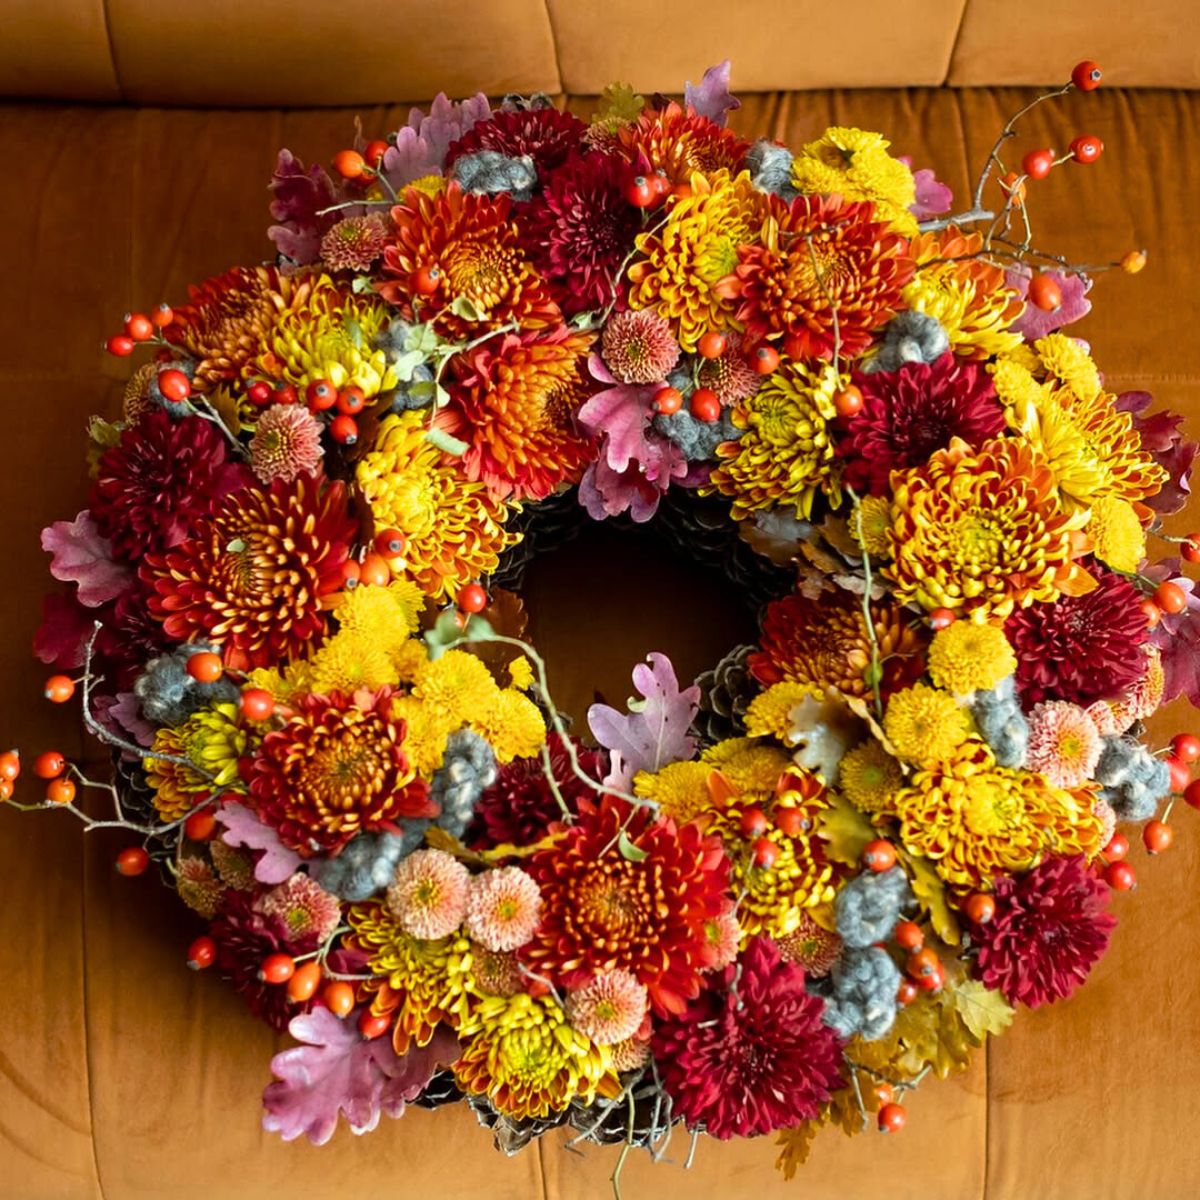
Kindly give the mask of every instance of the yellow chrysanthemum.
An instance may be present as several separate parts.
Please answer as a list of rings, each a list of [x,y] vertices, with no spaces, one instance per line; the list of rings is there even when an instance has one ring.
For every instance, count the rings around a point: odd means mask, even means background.
[[[990,690],[1015,672],[1017,665],[1016,656],[1001,627],[967,621],[957,621],[934,635],[928,654],[928,670],[934,685],[956,695],[965,695],[980,690]]]
[[[888,704],[884,720],[884,729],[897,754],[903,759],[919,766],[928,767],[950,758],[970,733],[970,724],[966,713],[950,694],[922,684],[916,684],[911,687],[893,694]]]
[[[391,657],[398,681],[412,683],[428,661],[428,651],[423,641],[415,638],[409,638],[396,647]]]
[[[493,702],[499,690],[486,664],[478,657],[464,650],[452,649],[418,667],[413,682],[413,696],[461,725],[469,717],[481,712]]]
[[[732,423],[744,432],[739,440],[724,443],[717,448],[719,463],[701,494],[719,493],[732,499],[732,519],[739,522],[758,509],[790,508],[799,518],[809,518],[816,493],[822,490],[836,507],[841,497],[831,425],[837,414],[832,400],[840,381],[833,366],[790,361],[774,372],[757,392],[732,412]]]
[[[892,561],[880,570],[893,582],[893,593],[903,603],[915,601],[928,611],[940,607],[969,612],[977,619],[1007,618],[1015,608],[1089,590],[1095,583],[1076,559],[1088,548],[1082,531],[1088,512],[1067,510],[1060,502],[1055,477],[1046,460],[1023,438],[992,438],[975,450],[956,437],[947,449],[934,452],[928,465],[893,474],[892,527],[889,534]]]
[[[888,753],[879,741],[872,739],[844,755],[839,766],[839,787],[846,797],[858,810],[868,813],[889,811],[896,793],[904,785],[904,776],[899,762]]]
[[[384,643],[397,645],[418,630],[420,615],[426,600],[418,586],[410,578],[395,578],[385,587],[359,586],[343,593],[332,613],[342,629],[358,629]]]
[[[311,668],[306,660],[297,660],[280,670],[275,668],[257,668],[247,673],[245,682],[248,687],[265,690],[278,702],[289,704],[298,696],[307,694],[313,690],[311,683]]]
[[[674,818],[677,824],[684,824],[694,819],[709,807],[711,799],[707,781],[715,768],[702,762],[690,761],[679,761],[667,765],[654,773],[639,771],[632,782],[635,796],[653,801],[664,815]]]
[[[824,697],[824,690],[815,684],[790,681],[785,681],[771,685],[748,705],[744,720],[747,734],[752,737],[770,736],[789,745],[793,731],[792,711],[805,700],[810,697],[819,701]]]
[[[879,134],[855,128],[834,126],[827,129],[820,138],[807,144],[793,160],[791,184],[803,194],[839,194],[849,200],[868,200],[874,202],[880,220],[887,221],[894,231],[910,236],[918,231],[917,219],[909,210],[915,199],[915,183],[910,167],[887,153],[890,143]]]
[[[264,374],[272,378],[282,378],[300,388],[316,380],[326,380],[338,389],[353,385],[362,389],[368,399],[394,387],[399,380],[384,351],[375,347],[375,339],[393,316],[388,306],[372,296],[357,295],[326,276],[319,276],[302,300],[282,312],[267,338],[264,351],[247,367],[246,375]]]
[[[508,667],[509,680],[512,687],[523,691],[531,687],[534,681],[534,674],[532,666],[527,657],[523,655],[519,655],[509,662]]]
[[[916,235],[910,243],[909,254],[917,264],[917,272],[901,294],[906,307],[937,319],[946,332],[952,352],[964,358],[983,359],[1011,350],[1021,344],[1021,335],[1010,330],[1025,308],[1021,297],[1008,286],[1004,270],[977,257],[984,241],[981,233],[962,234],[955,226],[945,230]]]
[[[393,714],[406,722],[404,750],[415,772],[423,778],[429,779],[442,765],[449,735],[462,725],[462,721],[454,718],[434,706],[424,703],[412,696],[396,697],[393,703]]]
[[[447,178],[441,175],[425,175],[406,185],[428,196],[435,196],[444,191],[448,183]]]
[[[566,1110],[574,1098],[590,1104],[599,1092],[614,1096],[620,1087],[609,1047],[599,1046],[571,1027],[562,1008],[552,997],[535,998],[523,992],[508,998],[488,996],[476,1005],[470,1021],[460,1032],[466,1043],[454,1067],[457,1083],[470,1095],[485,1095],[498,1112],[517,1119],[538,1118]]]
[[[908,852],[931,859],[942,877],[953,886],[985,889],[997,875],[1026,872],[1049,855],[1094,855],[1100,851],[1101,822],[1093,813],[1093,788],[1066,790],[1050,785],[1041,774],[998,767],[991,751],[980,739],[972,737],[947,761],[932,770],[916,773],[910,786],[897,791],[890,807],[900,819],[900,837]]]
[[[187,760],[209,774],[209,779],[185,765],[157,758],[145,759],[148,785],[155,791],[154,804],[163,822],[172,822],[182,817],[198,803],[202,795],[222,787],[234,792],[245,792],[238,773],[238,762],[251,746],[254,739],[249,729],[242,725],[238,705],[233,702],[217,702],[197,711],[178,726],[160,728],[155,735],[151,750]]]
[[[680,346],[693,352],[701,335],[713,329],[740,328],[733,317],[739,301],[716,294],[716,284],[734,271],[738,263],[737,246],[752,240],[757,226],[760,200],[746,172],[732,177],[727,169],[692,176],[693,195],[675,202],[659,232],[639,236],[636,246],[645,257],[628,269],[633,284],[628,301],[633,309],[652,308],[673,323]]]
[[[849,525],[851,534],[864,551],[873,558],[881,559],[890,556],[888,533],[891,522],[891,505],[887,498],[880,496],[868,496],[861,499],[850,516]]]
[[[535,704],[520,692],[508,689],[498,692],[481,712],[472,714],[468,724],[490,744],[498,761],[504,763],[538,754],[547,737],[544,718]]]
[[[384,685],[396,683],[394,665],[384,646],[361,629],[343,629],[327,640],[310,660],[310,687],[312,691],[323,694],[335,692],[352,693],[360,688],[376,689]]]
[[[385,417],[380,424],[374,447],[358,464],[357,481],[379,527],[399,529],[409,540],[404,574],[416,582],[427,596],[448,600],[465,584],[495,570],[500,552],[519,541],[521,535],[504,530],[508,507],[490,497],[484,484],[467,480],[458,461],[444,454],[428,439],[424,416],[416,411]]]
[[[1131,413],[1117,410],[1114,397],[1100,388],[1098,375],[1087,353],[1062,335],[1051,335],[1034,343],[1040,369],[1032,371],[1026,362],[1013,358],[999,361],[992,370],[998,397],[1005,403],[1009,426],[1021,435],[1043,456],[1067,502],[1085,508],[1108,496],[1132,502],[1157,494],[1168,475],[1143,448]]]
[[[1134,508],[1128,501],[1109,496],[1094,500],[1091,505],[1091,517],[1085,531],[1091,540],[1095,557],[1119,572],[1134,573],[1146,554],[1146,534]]]
[[[774,789],[781,775],[789,770],[792,764],[789,755],[776,746],[749,738],[734,738],[717,743],[702,754],[701,761],[718,770],[742,793],[768,793]]]
[[[366,985],[366,990],[375,994],[371,1007],[374,1012],[394,1014],[393,1043],[400,1054],[412,1044],[426,1046],[441,1022],[458,1029],[468,1018],[476,990],[473,983],[471,945],[466,938],[455,934],[436,940],[421,940],[405,932],[384,906],[374,901],[350,906],[346,915],[353,932],[346,940],[348,945],[368,953],[367,969],[379,979]]]

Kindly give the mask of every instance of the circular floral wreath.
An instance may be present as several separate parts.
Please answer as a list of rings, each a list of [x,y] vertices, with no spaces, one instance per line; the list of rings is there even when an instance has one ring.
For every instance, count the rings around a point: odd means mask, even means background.
[[[796,152],[730,131],[727,62],[675,104],[610,87],[589,123],[535,99],[438,101],[391,136],[337,153],[332,175],[282,151],[271,187],[277,262],[209,278],[178,306],[130,316],[108,350],[153,353],[129,378],[120,421],[93,420],[89,505],[42,534],[58,581],[36,643],[54,701],[80,694],[86,725],[114,749],[115,784],[94,782],[52,750],[35,761],[50,805],[75,808],[77,786],[107,788],[118,824],[142,836],[117,861],[132,876],[153,862],[207,926],[187,957],[230,978],[253,1012],[300,1043],[276,1056],[264,1098],[266,1128],[323,1143],[342,1117],[359,1133],[406,1106],[466,1100],[510,1153],[550,1128],[660,1154],[676,1125],[722,1139],[778,1132],[788,1175],[822,1123],[901,1128],[904,1095],[931,1071],[945,1076],[1014,1013],[1071,994],[1108,945],[1110,891],[1133,886],[1122,822],[1141,822],[1149,850],[1169,844],[1166,797],[1184,789],[1200,740],[1180,734],[1165,757],[1140,745],[1141,722],[1181,690],[1196,697],[1199,604],[1177,558],[1147,560],[1148,533],[1200,557],[1197,542],[1165,536],[1161,518],[1182,508],[1196,446],[1142,394],[1109,394],[1085,344],[1058,330],[1086,314],[1095,272],[1034,248],[1026,197],[1051,170],[1093,162],[1102,145],[1082,135],[1065,155],[1034,149],[1009,173],[1001,161],[1017,118],[1001,131],[966,212],[951,218],[949,189],[894,155],[880,134],[834,126]],[[528,552],[590,519],[656,517],[678,544],[720,559],[764,610],[760,635],[684,689],[662,654],[637,667],[629,712],[593,705],[589,744],[567,731],[510,591]],[[1098,84],[1093,63],[1035,103]],[[6,799],[21,765],[13,752],[0,758]]]

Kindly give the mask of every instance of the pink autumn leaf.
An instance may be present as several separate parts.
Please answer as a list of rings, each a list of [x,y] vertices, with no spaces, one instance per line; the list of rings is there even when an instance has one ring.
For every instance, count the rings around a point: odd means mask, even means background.
[[[216,818],[225,828],[221,836],[223,841],[230,846],[242,846],[252,850],[265,852],[255,865],[255,878],[263,883],[278,884],[289,878],[301,864],[300,856],[282,844],[275,830],[261,822],[256,814],[246,806],[236,802],[227,802],[216,811]]]
[[[85,509],[72,522],[58,521],[42,530],[41,547],[52,555],[50,571],[56,579],[77,584],[77,598],[85,606],[98,607],[120,596],[134,582],[130,568],[114,561],[110,542],[101,535],[89,511]]]
[[[319,164],[308,168],[289,151],[281,149],[269,189],[273,196],[268,210],[273,219],[281,223],[268,229],[268,235],[280,253],[300,264],[308,264],[318,259],[321,238],[339,217],[356,210],[318,215],[321,211],[337,203],[340,198],[332,180]]]
[[[81,667],[85,658],[85,644],[93,629],[93,615],[81,606],[72,595],[57,592],[47,594],[43,599],[42,622],[34,635],[33,652],[39,660],[65,671]]]
[[[93,708],[94,714],[104,725],[120,736],[131,737],[142,746],[150,746],[154,740],[155,728],[142,717],[138,698],[133,692],[123,691],[112,697],[106,697],[102,708],[100,699],[96,701]]]
[[[417,1097],[439,1068],[458,1058],[459,1046],[454,1034],[440,1027],[426,1047],[413,1047],[405,1056],[397,1056],[389,1038],[363,1039],[353,1018],[341,1020],[324,1007],[292,1018],[288,1033],[304,1044],[280,1052],[270,1061],[275,1080],[264,1089],[263,1128],[289,1141],[305,1135],[316,1146],[330,1141],[341,1114],[356,1135],[376,1129],[382,1113],[399,1118],[407,1104]]]
[[[608,705],[594,704],[587,710],[589,728],[599,744],[613,752],[614,771],[630,777],[640,770],[655,771],[670,762],[689,759],[695,749],[695,740],[687,733],[698,708],[700,689],[694,685],[681,691],[672,664],[666,655],[655,652],[648,655],[648,663],[637,664],[633,672],[633,683],[643,699],[629,702],[629,712],[623,714]]]
[[[953,202],[953,193],[950,187],[936,178],[933,169],[924,168],[914,172],[913,176],[916,190],[915,199],[909,210],[919,222],[950,212]]]
[[[696,113],[709,119],[722,126],[726,125],[728,112],[741,107],[740,101],[729,92],[731,72],[731,60],[727,59],[706,70],[699,85],[693,86],[689,81],[685,85],[685,106],[692,108]]]
[[[1042,273],[1058,282],[1062,293],[1062,303],[1052,313],[1027,303],[1024,312],[1010,327],[1031,343],[1081,319],[1091,311],[1091,302],[1086,298],[1093,281],[1089,278],[1057,271],[1047,271]],[[1011,270],[1006,273],[1006,284],[1023,298],[1027,295],[1031,275],[1025,270]]]
[[[407,124],[397,131],[394,146],[389,147],[382,162],[383,173],[393,188],[397,190],[426,175],[442,173],[450,145],[475,124],[492,116],[487,96],[480,94],[459,103],[451,102],[443,92],[433,100],[428,116],[419,108],[411,108]]]
[[[618,473],[627,469],[631,462],[646,460],[649,449],[646,437],[652,415],[651,403],[658,388],[654,385],[616,385],[591,396],[578,411],[578,422],[593,436],[604,435],[603,455],[609,467]]]
[[[1190,479],[1196,457],[1200,450],[1200,443],[1186,440],[1184,436],[1184,418],[1179,414],[1165,410],[1146,416],[1142,415],[1152,402],[1151,394],[1143,392],[1124,392],[1116,398],[1116,409],[1133,413],[1133,425],[1139,436],[1142,446],[1169,475],[1159,493],[1143,501],[1161,515],[1172,515],[1185,507],[1191,494]]]

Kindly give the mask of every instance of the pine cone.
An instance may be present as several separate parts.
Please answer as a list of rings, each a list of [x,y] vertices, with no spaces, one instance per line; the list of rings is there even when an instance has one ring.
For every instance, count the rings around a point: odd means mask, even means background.
[[[452,1070],[446,1070],[435,1073],[418,1098],[411,1102],[416,1106],[428,1109],[433,1109],[462,1100],[465,1096],[458,1087]]]
[[[745,736],[744,716],[749,704],[760,689],[749,670],[748,660],[756,648],[752,645],[741,645],[728,652],[714,667],[698,676],[696,682],[701,691],[698,710],[692,726],[693,733],[707,745],[730,738]]]
[[[125,818],[138,825],[154,827],[163,823],[154,804],[154,791],[149,785],[142,760],[129,758],[119,751],[114,751],[112,757],[114,773],[113,781],[118,793]],[[152,860],[157,864],[166,884],[174,889],[175,882],[167,864],[174,862],[181,829],[178,827],[159,836],[145,839],[144,845]]]
[[[524,1149],[531,1141],[566,1122],[568,1114],[564,1112],[555,1113],[543,1118],[512,1118],[498,1113],[485,1096],[470,1096],[468,1101],[481,1125],[492,1130],[494,1145],[508,1156],[512,1156]]]
[[[666,1096],[649,1080],[636,1085],[633,1091],[634,1106],[632,1132],[630,1132],[628,1099],[623,1096],[615,1099],[599,1097],[588,1106],[575,1101],[570,1110],[570,1124],[581,1136],[582,1140],[607,1145],[629,1142],[633,1147],[642,1148],[658,1143],[670,1127],[682,1119],[672,1114]]]

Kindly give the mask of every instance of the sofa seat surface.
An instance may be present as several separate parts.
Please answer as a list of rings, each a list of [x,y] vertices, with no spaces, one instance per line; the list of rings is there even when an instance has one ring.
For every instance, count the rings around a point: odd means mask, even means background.
[[[15,1200],[314,1200],[394,1194],[445,1200],[607,1197],[615,1150],[566,1151],[555,1136],[511,1159],[499,1156],[464,1107],[411,1113],[359,1140],[342,1129],[326,1148],[284,1144],[259,1130],[259,1096],[278,1041],[213,974],[193,975],[182,964],[197,922],[152,876],[123,880],[110,867],[121,837],[81,831],[69,815],[0,812],[0,1195]],[[48,578],[37,530],[82,506],[85,417],[117,413],[127,366],[100,352],[124,312],[183,297],[186,283],[269,254],[266,183],[280,145],[308,160],[326,159],[351,136],[354,110],[140,110],[20,103],[0,113],[0,158],[9,168],[0,200],[0,322],[5,451],[0,480],[6,607],[0,740],[34,752],[55,744],[72,756],[84,751],[73,714],[40,701],[42,671],[27,652]],[[1021,1016],[962,1076],[920,1088],[901,1137],[822,1135],[802,1176],[789,1185],[774,1169],[771,1142],[700,1143],[692,1169],[684,1172],[685,1137],[657,1167],[633,1154],[623,1175],[625,1199],[1002,1200],[1186,1200],[1196,1194],[1200,1148],[1194,1134],[1200,996],[1200,816],[1182,809],[1175,848],[1153,863],[1136,854],[1141,890],[1115,901],[1120,923],[1112,950],[1073,1002]],[[1107,149],[1097,166],[1065,169],[1030,190],[1039,242],[1088,262],[1147,246],[1151,264],[1140,276],[1102,275],[1094,290],[1095,312],[1073,330],[1089,340],[1112,387],[1146,389],[1200,425],[1200,280],[1194,267],[1200,175],[1200,93],[1105,90],[1036,112],[1018,146],[1065,146],[1077,132],[1098,133]],[[627,696],[629,668],[652,648],[672,653],[683,675],[708,665],[746,632],[734,598],[720,588],[697,604],[704,578],[632,538],[622,560],[655,599],[614,615],[589,607],[603,583],[595,551],[597,532],[534,567],[527,590],[533,635],[550,660],[557,701],[580,716],[597,691],[613,702]],[[965,199],[969,175],[1025,92],[981,89],[771,93],[747,97],[734,122],[744,132],[800,144],[834,122],[882,130],[917,166],[930,165]],[[393,129],[407,114],[400,107],[361,110],[367,131]],[[1156,724],[1160,742],[1192,719],[1178,705]]]

